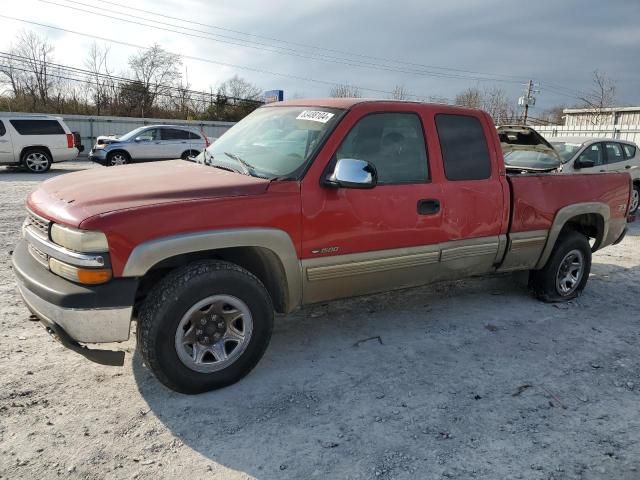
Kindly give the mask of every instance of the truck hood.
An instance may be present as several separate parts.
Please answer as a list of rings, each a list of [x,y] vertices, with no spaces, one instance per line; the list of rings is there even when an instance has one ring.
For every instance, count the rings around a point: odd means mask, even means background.
[[[165,203],[172,203],[207,198],[219,198],[263,194],[269,186],[269,180],[239,174],[200,164],[179,160],[104,168],[98,167],[84,171],[67,174],[45,181],[29,197],[27,203],[29,208],[46,218],[72,226],[77,226],[84,220],[93,216],[114,211]]]

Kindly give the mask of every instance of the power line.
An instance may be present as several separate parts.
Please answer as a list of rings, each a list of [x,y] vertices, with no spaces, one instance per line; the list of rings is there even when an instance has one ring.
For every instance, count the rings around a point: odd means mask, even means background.
[[[132,7],[118,2],[103,0],[95,0],[108,5],[114,5],[125,9],[128,16],[131,10],[163,18],[168,18],[182,22],[218,30],[230,32],[252,37],[258,38],[315,50],[322,50],[343,55],[352,56],[390,63],[401,64],[423,68],[450,71],[480,75],[498,76],[505,78],[511,78],[519,82],[523,81],[523,77],[512,75],[492,73],[440,66],[420,64],[406,61],[357,53],[317,46],[280,39],[272,37],[259,35],[209,24],[202,23],[189,19],[172,16],[165,13],[160,14],[152,11]],[[66,0],[67,2],[76,3],[80,3],[74,0]]]
[[[341,83],[290,74],[234,64],[190,55],[178,54],[166,51],[175,55],[179,55],[183,58],[206,63],[225,66],[265,74],[290,78],[297,80],[321,84],[331,86],[341,86]],[[144,50],[148,50],[148,47],[121,40],[116,40],[108,38],[64,28],[27,20],[21,18],[0,14],[0,18],[4,18],[49,29],[56,30],[102,41]],[[358,86],[360,90],[384,94],[392,96],[393,92],[389,91]],[[407,94],[414,98],[424,98],[424,95]]]
[[[309,60],[321,61],[354,67],[363,68],[430,77],[491,82],[520,83],[520,80],[512,80],[472,76],[468,75],[420,70],[409,70],[375,63],[331,57],[323,55],[312,57],[308,54],[284,47],[276,47],[255,42],[250,44],[210,37],[214,35],[218,37],[229,38],[243,42],[248,41],[232,37],[228,37],[178,25],[137,16],[129,13],[113,12],[106,13],[102,11],[98,12],[63,4],[50,0],[39,0],[40,2],[63,8],[86,13],[104,18],[108,18],[128,23],[186,36],[232,45],[283,55],[292,56]],[[70,3],[96,9],[93,6],[73,0],[64,0]],[[167,25],[182,30],[177,30],[157,25]],[[153,24],[131,20],[131,18],[136,18]],[[112,15],[126,15],[125,18]]]

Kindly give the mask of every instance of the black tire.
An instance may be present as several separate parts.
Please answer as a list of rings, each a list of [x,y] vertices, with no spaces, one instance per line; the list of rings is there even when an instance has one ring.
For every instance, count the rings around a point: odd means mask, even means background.
[[[636,184],[633,185],[632,200],[632,207],[629,212],[631,214],[635,214],[638,210],[640,206],[640,185]],[[635,206],[633,206],[634,201],[635,202]]]
[[[195,156],[199,155],[200,152],[196,150],[188,150],[184,152],[183,152],[180,158],[184,160],[185,160],[190,156]]]
[[[110,152],[107,156],[106,162],[106,166],[114,166],[123,165],[127,164],[131,162],[131,158],[128,153],[124,151],[120,151],[116,150],[117,151]]]
[[[38,174],[47,172],[51,168],[52,160],[50,153],[46,150],[41,148],[31,148],[24,151],[22,155],[21,162],[22,166],[32,173],[38,173]]]
[[[264,354],[272,335],[274,311],[271,299],[263,284],[251,273],[232,263],[221,261],[199,261],[173,271],[160,281],[150,292],[140,308],[138,317],[137,336],[138,348],[147,365],[165,386],[180,393],[195,394],[217,389],[233,384],[248,374],[256,365]],[[248,307],[252,321],[252,332],[242,353],[229,365],[218,371],[203,373],[193,370],[181,360],[176,348],[176,337],[180,323],[190,309],[204,299],[213,295],[229,295],[241,300]]]
[[[530,271],[529,284],[537,298],[545,302],[551,303],[568,301],[580,295],[584,289],[588,280],[591,266],[591,249],[587,236],[573,230],[565,230],[558,238],[552,254],[544,267],[540,270]],[[563,284],[558,280],[561,273],[561,268],[568,268],[562,263],[566,260],[571,260],[570,253],[578,251],[575,262],[582,256],[582,270],[580,275],[572,288],[562,292],[562,288],[558,283]],[[568,287],[565,282],[564,287]]]

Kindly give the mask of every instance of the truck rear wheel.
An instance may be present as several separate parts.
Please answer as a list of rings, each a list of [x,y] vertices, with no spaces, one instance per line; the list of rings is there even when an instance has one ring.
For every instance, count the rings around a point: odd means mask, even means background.
[[[234,264],[221,261],[199,261],[170,273],[152,289],[140,309],[137,332],[138,347],[148,366],[162,383],[171,389],[185,394],[194,394],[225,387],[238,381],[250,372],[261,358],[268,345],[273,330],[273,306],[268,293],[262,283],[248,271]]]
[[[547,302],[559,302],[571,300],[580,294],[584,289],[588,280],[591,266],[591,249],[587,237],[573,230],[569,230],[561,234],[547,263],[543,269],[530,272],[529,283],[535,294],[541,300]]]

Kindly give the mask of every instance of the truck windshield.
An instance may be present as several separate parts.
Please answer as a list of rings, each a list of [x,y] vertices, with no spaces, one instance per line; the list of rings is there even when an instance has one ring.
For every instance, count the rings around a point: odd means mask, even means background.
[[[581,144],[572,143],[564,142],[551,142],[551,144],[561,157],[563,163],[567,163],[568,161],[572,159],[577,152],[582,146]]]
[[[242,120],[207,148],[207,152],[216,164],[224,163],[236,167],[239,162],[253,175],[269,178],[295,177],[339,119],[342,110],[322,107],[263,107],[256,110]]]

